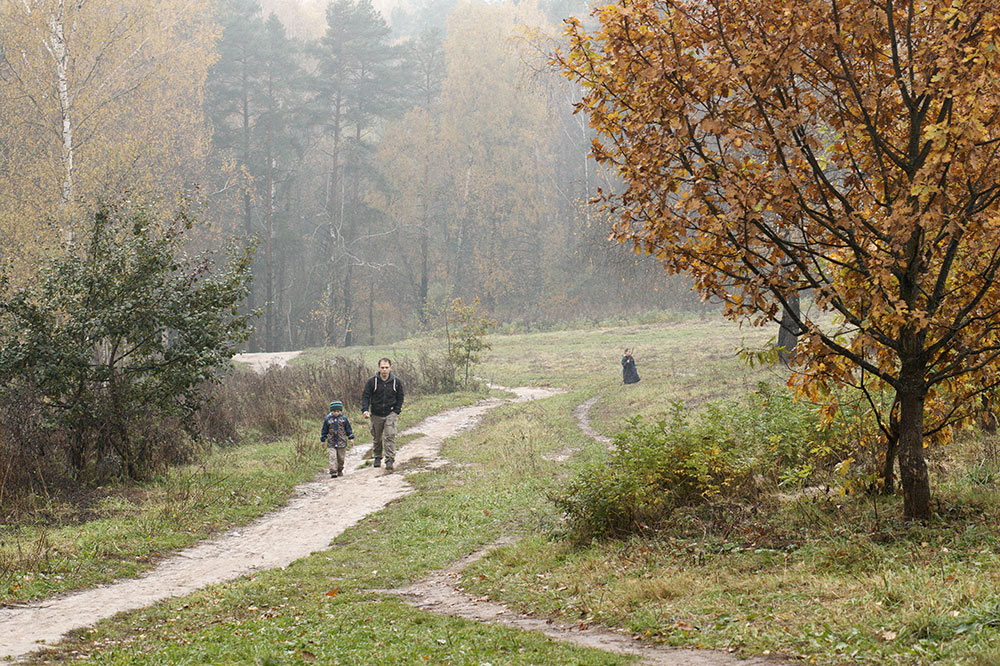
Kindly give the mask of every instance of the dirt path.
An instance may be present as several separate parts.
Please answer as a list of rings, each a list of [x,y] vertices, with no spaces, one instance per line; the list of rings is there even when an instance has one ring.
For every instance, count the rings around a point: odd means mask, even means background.
[[[424,434],[400,448],[397,454],[397,473],[385,474],[382,470],[363,468],[361,447],[349,451],[345,476],[334,481],[325,478],[300,486],[286,507],[253,523],[179,553],[144,576],[18,608],[0,609],[0,664],[5,664],[58,641],[70,630],[84,627],[121,612],[147,606],[166,598],[184,595],[206,586],[257,571],[284,566],[315,551],[325,549],[334,537],[395,499],[414,491],[404,478],[407,468],[444,465],[439,453],[443,440],[475,425],[484,413],[507,402],[522,402],[549,397],[559,391],[539,388],[516,388],[513,400],[487,399],[476,404],[443,412],[400,434]],[[380,592],[395,594],[418,608],[486,623],[498,623],[530,631],[538,631],[554,639],[621,654],[638,655],[645,666],[773,666],[781,661],[764,658],[741,659],[723,652],[658,647],[606,629],[556,624],[549,620],[519,615],[496,602],[469,597],[459,587],[461,571],[503,542],[473,554],[411,586]],[[592,398],[573,411],[582,430],[599,441],[611,442],[589,427],[589,409],[598,398]],[[275,361],[265,357],[249,361],[261,372]],[[344,496],[351,496],[351,502],[338,502]]]
[[[610,438],[599,433],[591,426],[590,417],[590,411],[592,406],[602,397],[598,395],[591,398],[577,406],[574,411],[574,415],[581,430],[587,435],[606,446],[611,447],[613,443]]]
[[[590,419],[590,408],[599,400],[601,396],[594,396],[576,407],[572,413],[579,427],[583,433],[609,448],[613,447],[613,441],[609,438],[599,433],[591,426]],[[574,454],[579,451],[579,447],[571,446],[567,446],[560,450],[550,454],[545,454],[543,457],[548,460],[556,462],[565,462]]]
[[[280,367],[284,367],[288,361],[301,354],[301,351],[289,351],[285,352],[271,352],[249,353],[238,354],[233,357],[234,361],[249,364],[256,372],[263,372],[270,367],[275,366]]]
[[[395,499],[413,491],[404,476],[408,466],[443,464],[438,453],[444,440],[476,424],[482,414],[504,403],[528,401],[548,397],[557,392],[549,389],[519,388],[511,390],[517,397],[507,400],[491,398],[470,406],[444,411],[401,433],[407,435],[420,433],[424,436],[407,443],[397,452],[397,473],[387,475],[380,469],[362,468],[362,447],[349,451],[345,476],[335,480],[324,478],[298,487],[296,494],[285,507],[257,521],[175,555],[144,576],[21,607],[0,609],[0,665],[21,657],[57,641],[72,629],[84,627],[123,611],[144,607],[166,598],[184,595],[206,586],[257,571],[284,566],[315,551],[325,549],[334,537]],[[339,501],[349,496],[350,502]]]
[[[447,569],[435,573],[421,581],[407,587],[380,591],[398,596],[411,605],[422,610],[449,615],[484,623],[497,623],[529,631],[538,631],[553,639],[620,654],[637,655],[644,666],[774,666],[786,662],[776,659],[760,657],[745,659],[724,652],[663,647],[636,640],[627,635],[598,627],[559,624],[547,619],[520,615],[498,603],[469,596],[460,589],[461,571],[495,548],[511,541],[502,540],[485,549],[476,552],[458,561]]]

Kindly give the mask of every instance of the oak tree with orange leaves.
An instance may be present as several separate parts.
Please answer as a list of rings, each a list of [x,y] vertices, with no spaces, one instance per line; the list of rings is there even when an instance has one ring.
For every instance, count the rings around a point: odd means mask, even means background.
[[[806,396],[822,400],[835,386],[856,386],[870,399],[886,441],[898,444],[904,519],[926,519],[931,515],[929,482],[923,447],[931,438],[946,438],[1000,382],[1000,287],[996,280],[1000,262],[1000,15],[993,0],[624,0],[595,9],[593,31],[574,18],[566,22],[570,45],[553,60],[585,93],[577,109],[587,114],[597,134],[592,155],[619,172],[625,184],[621,192],[600,197],[619,214],[615,237],[655,256],[671,271],[691,274],[700,292],[724,300],[727,315],[760,324],[777,320],[799,294],[815,302],[793,318],[802,336],[791,354],[794,386]],[[879,408],[878,395],[892,394],[891,407]]]

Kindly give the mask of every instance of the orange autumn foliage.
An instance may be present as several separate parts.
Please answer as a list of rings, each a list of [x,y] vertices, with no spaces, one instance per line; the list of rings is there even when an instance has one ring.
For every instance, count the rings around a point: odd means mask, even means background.
[[[803,335],[791,359],[799,371],[792,381],[804,395],[821,400],[834,385],[854,385],[874,396],[884,389],[896,396],[890,411],[881,415],[886,436],[898,436],[905,517],[922,519],[930,516],[930,491],[923,451],[926,435],[942,435],[971,415],[980,395],[1000,384],[1000,285],[995,281],[1000,262],[1000,16],[991,0],[773,0],[625,0],[595,9],[596,27],[591,33],[575,18],[566,22],[570,46],[554,62],[585,90],[577,109],[587,114],[597,134],[592,155],[618,170],[626,188],[601,199],[618,214],[615,237],[657,257],[667,269],[692,275],[700,292],[723,299],[727,315],[760,324],[778,320],[793,294],[812,295],[814,308],[797,316]]]

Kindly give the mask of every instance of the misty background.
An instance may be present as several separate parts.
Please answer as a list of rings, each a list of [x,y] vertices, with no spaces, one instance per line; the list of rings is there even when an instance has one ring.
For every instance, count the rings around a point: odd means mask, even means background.
[[[665,273],[654,260],[609,240],[614,214],[585,202],[616,184],[587,157],[592,135],[583,116],[572,113],[580,92],[547,64],[560,39],[563,17],[588,14],[584,3],[560,0],[538,2],[231,0],[7,0],[0,15],[0,258],[14,280],[31,280],[34,259],[58,251],[58,240],[72,235],[83,211],[103,197],[126,196],[152,202],[164,211],[192,205],[197,211],[196,243],[202,247],[223,246],[231,236],[256,247],[253,293],[245,308],[262,310],[247,350],[274,351],[321,345],[375,344],[438,327],[452,298],[474,303],[509,330],[530,330],[560,321],[595,321],[657,309],[703,309],[688,280]]]

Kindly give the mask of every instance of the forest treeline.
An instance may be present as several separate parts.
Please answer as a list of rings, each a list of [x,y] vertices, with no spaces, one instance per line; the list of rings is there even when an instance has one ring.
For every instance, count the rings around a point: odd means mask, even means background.
[[[243,308],[262,312],[247,346],[252,351],[377,342],[441,324],[439,316],[453,298],[480,299],[481,307],[500,321],[526,326],[572,317],[603,317],[651,307],[698,307],[686,283],[608,240],[610,217],[585,204],[599,189],[613,187],[587,158],[593,134],[571,106],[581,93],[547,67],[547,57],[570,5],[431,1],[393,11],[392,24],[367,0],[337,0],[308,15],[325,17],[310,33],[299,19],[293,32],[255,0],[10,0],[0,6],[0,257],[13,282],[30,283],[38,258],[57,252],[95,203],[125,196],[166,212],[193,205],[209,223],[194,231],[197,250],[223,245],[233,235],[256,249],[253,290]]]

